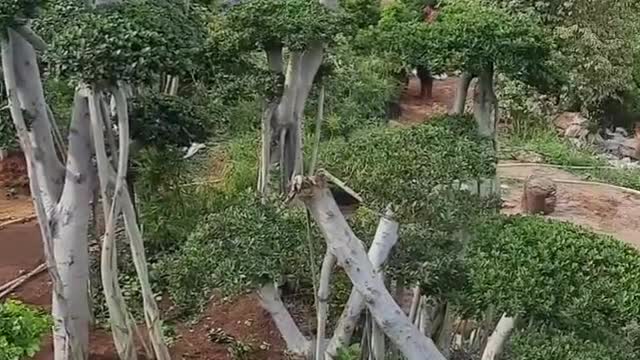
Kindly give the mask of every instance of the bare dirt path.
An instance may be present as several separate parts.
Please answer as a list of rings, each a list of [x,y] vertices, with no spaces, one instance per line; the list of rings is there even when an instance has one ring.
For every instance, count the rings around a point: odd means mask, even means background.
[[[453,105],[457,78],[452,77],[442,80],[434,80],[433,99],[420,98],[420,80],[413,76],[410,81],[407,89],[401,98],[401,104],[402,114],[399,122],[406,124],[414,124],[423,122],[427,118],[437,115],[446,114]]]
[[[598,232],[609,234],[640,249],[640,196],[627,193],[623,191],[608,187],[596,185],[568,184],[558,183],[556,211],[548,217],[564,221],[568,221],[588,227]],[[540,174],[553,179],[570,180],[581,180],[580,178],[562,169],[543,167],[533,165],[520,167],[499,167],[498,173],[502,180],[502,197],[504,201],[503,212],[510,214],[521,213],[520,200],[523,190],[523,181],[512,179],[517,178],[521,179],[533,174]]]

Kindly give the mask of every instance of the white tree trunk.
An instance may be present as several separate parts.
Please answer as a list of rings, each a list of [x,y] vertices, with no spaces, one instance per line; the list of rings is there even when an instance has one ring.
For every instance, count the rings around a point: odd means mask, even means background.
[[[124,221],[131,248],[132,258],[138,277],[140,284],[146,325],[149,333],[149,339],[152,345],[155,355],[158,360],[166,360],[170,359],[169,351],[163,337],[161,322],[157,305],[149,280],[148,270],[142,235],[138,224],[135,210],[125,179],[115,174],[115,180],[116,184],[122,184],[120,191],[116,194],[123,208]],[[114,95],[119,123],[120,132],[124,131],[126,135],[122,143],[123,147],[119,150],[128,157],[129,140],[128,135],[129,122],[126,96],[123,84],[119,84]]]
[[[116,222],[120,212],[120,207],[117,198],[117,194],[122,186],[121,182],[117,184],[113,201],[110,203],[107,188],[110,162],[108,160],[104,141],[102,113],[97,93],[89,93],[88,97],[96,156],[100,181],[103,212],[105,219],[105,232],[102,243],[101,260],[101,277],[106,304],[109,312],[111,328],[115,346],[119,357],[124,360],[133,360],[137,358],[134,340],[134,333],[132,321],[118,281],[117,255],[115,238]],[[121,174],[123,163],[126,171],[127,159],[127,153],[120,151],[118,167],[118,179],[124,178]],[[121,130],[120,143],[123,148],[123,139],[129,140]]]
[[[384,283],[373,267],[361,242],[355,235],[347,223],[326,184],[326,178],[322,175],[312,177],[296,177],[292,194],[296,194],[305,202],[326,240],[328,249],[336,256],[338,262],[348,275],[357,291],[363,295],[365,302],[373,317],[385,333],[408,360],[445,360],[432,341],[419,332],[417,328],[411,323],[386,288]]]
[[[8,29],[9,45],[12,46],[16,85],[16,92],[22,108],[27,116],[26,120],[30,133],[34,155],[34,165],[42,190],[42,198],[48,213],[52,212],[61,195],[65,177],[65,169],[57,157],[49,118],[35,52],[31,44],[15,31]]]
[[[16,82],[15,58],[10,38],[1,40],[2,56],[2,66],[11,115],[26,159],[31,191],[40,227],[47,266],[52,282],[53,307],[52,311],[57,335],[64,335],[64,341],[54,341],[54,360],[84,360],[87,356],[86,350],[88,346],[87,342],[83,342],[86,336],[79,336],[79,332],[84,331],[86,335],[88,329],[76,328],[80,323],[74,319],[74,310],[67,298],[63,276],[57,267],[56,254],[54,247],[54,236],[59,234],[56,223],[51,221],[50,214],[54,211],[46,206],[52,206],[46,202],[47,193],[45,189],[45,185],[40,183],[40,179],[47,176],[38,175],[38,170],[42,170],[44,167],[37,168],[35,150],[21,108]],[[79,145],[78,137],[74,137],[74,144]],[[74,151],[78,151],[78,146],[74,147]],[[64,276],[70,275],[67,271]]]
[[[262,307],[270,314],[283,339],[287,345],[287,349],[292,352],[299,355],[305,355],[310,353],[311,347],[311,343],[304,337],[280,298],[277,290],[272,282],[260,288],[258,291]]]
[[[54,252],[58,270],[62,281],[68,308],[71,326],[67,329],[56,327],[54,334],[55,359],[85,359],[88,355],[88,337],[90,318],[90,313],[88,297],[89,269],[88,240],[90,205],[92,190],[90,182],[91,158],[90,123],[87,102],[83,97],[76,95],[74,100],[75,106],[69,133],[69,150],[67,164],[67,177],[60,201],[55,210],[50,221],[54,223],[56,231],[53,232]],[[58,314],[66,309],[55,295],[52,304],[54,321],[61,324],[65,315]],[[64,350],[70,337],[78,338],[82,355],[70,354]],[[69,329],[73,329],[76,334],[70,334]]]
[[[324,360],[324,345],[326,345],[323,339],[325,338],[328,313],[328,304],[330,292],[330,286],[331,274],[336,263],[336,258],[328,249],[322,262],[317,298],[317,330],[316,337],[317,337],[315,353],[315,360]]]
[[[482,360],[495,360],[502,352],[506,343],[514,329],[517,319],[516,317],[509,317],[505,314],[503,314],[494,331],[489,338],[486,346],[482,355]]]
[[[346,305],[337,324],[336,328],[327,348],[327,357],[331,359],[337,356],[338,349],[349,345],[350,340],[361,314],[365,307],[365,299],[363,295],[354,288],[351,293]],[[375,234],[373,242],[368,253],[368,258],[377,273],[386,260],[397,241],[398,237],[398,229],[399,225],[396,221],[392,220],[393,212],[389,209],[383,218],[381,218]]]
[[[415,286],[412,291],[412,300],[410,305],[409,318],[411,322],[415,322],[416,318],[418,314],[418,309],[421,299],[421,293],[420,288],[419,286]]]
[[[281,94],[274,99],[268,99],[264,109],[261,121],[261,148],[260,165],[258,177],[258,192],[264,201],[268,195],[270,183],[270,175],[272,160],[271,156],[272,152],[272,141],[274,134],[274,129],[277,129],[277,123],[273,124],[277,108],[281,98]],[[284,71],[283,58],[283,51],[281,47],[276,47],[266,51],[269,68],[272,73],[282,75]]]

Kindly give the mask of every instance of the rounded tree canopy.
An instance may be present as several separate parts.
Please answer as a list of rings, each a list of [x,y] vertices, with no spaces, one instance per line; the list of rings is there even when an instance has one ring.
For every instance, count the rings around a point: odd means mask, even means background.
[[[478,314],[492,306],[500,313],[520,314],[534,321],[560,328],[566,328],[588,334],[595,334],[606,329],[619,329],[634,321],[640,320],[640,310],[637,305],[640,301],[640,255],[637,250],[612,238],[589,231],[576,225],[534,217],[515,216],[484,220],[473,232],[466,258],[466,264],[469,275],[469,287],[467,291],[467,309]]]
[[[613,334],[609,336],[594,338],[584,338],[575,333],[568,331],[560,331],[546,327],[529,328],[516,331],[510,341],[508,351],[508,359],[519,360],[573,360],[577,359],[584,360],[628,360],[637,359],[639,355],[637,348],[634,343],[638,336],[638,325],[621,329],[624,334]]]
[[[336,34],[343,29],[345,16],[342,11],[329,9],[318,1],[300,0],[283,1],[279,0],[252,0],[238,3],[227,8],[225,16],[229,30],[241,34],[243,45],[252,48],[268,49],[283,46],[295,51],[302,51],[313,41],[330,42]]]
[[[548,35],[535,17],[524,14],[513,14],[506,10],[481,0],[461,0],[449,3],[443,7],[435,22],[430,26],[424,45],[428,47],[429,58],[433,67],[455,70],[463,70],[477,74],[493,66],[500,72],[523,81],[536,76],[543,68],[550,55],[551,45]]]
[[[152,82],[161,73],[173,75],[191,75],[194,71],[199,47],[206,37],[206,28],[198,8],[181,3],[164,0],[157,1],[139,0],[101,7],[95,9],[74,3],[75,8],[71,9],[63,4],[57,4],[42,25],[47,32],[47,25],[60,27],[51,36],[51,46],[45,55],[45,59],[56,73],[63,77],[89,84],[99,84],[112,85],[121,80],[136,84]]]
[[[188,146],[193,142],[204,142],[213,132],[213,128],[216,124],[209,123],[203,109],[189,100],[180,97],[156,93],[148,93],[137,96],[133,101],[130,108],[131,128],[131,138],[146,146],[154,146],[159,148],[172,147],[183,147]]]
[[[437,203],[437,199],[443,197],[443,188],[456,182],[494,175],[496,158],[491,143],[478,138],[474,130],[474,122],[468,117],[446,117],[447,120],[438,121],[434,124],[421,125],[407,129],[395,128],[384,128],[368,129],[349,137],[348,141],[339,139],[333,140],[322,147],[320,154],[320,165],[362,195],[367,204],[379,210],[390,204],[394,206],[399,217],[409,221],[414,221],[432,212],[432,205]],[[454,195],[460,191],[450,192]]]

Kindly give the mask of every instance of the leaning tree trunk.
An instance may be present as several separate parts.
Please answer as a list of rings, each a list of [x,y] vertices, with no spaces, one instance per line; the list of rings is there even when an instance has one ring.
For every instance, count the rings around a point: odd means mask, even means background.
[[[41,191],[48,213],[51,212],[60,198],[65,177],[65,169],[58,159],[52,134],[52,129],[41,80],[35,51],[32,45],[16,32],[8,29],[9,42],[12,46],[16,84],[16,92],[27,118],[31,138],[34,148],[36,175],[40,177],[39,182],[42,187]]]
[[[361,293],[372,316],[384,332],[408,360],[445,360],[434,344],[432,340],[420,333],[416,327],[412,324],[386,288],[382,279],[375,271],[360,240],[356,237],[344,218],[327,185],[326,177],[321,174],[314,177],[296,177],[292,187],[291,197],[298,195],[307,207],[318,225],[327,243],[327,247],[335,256],[339,265],[343,268],[357,291]]]
[[[338,322],[333,336],[330,341],[326,351],[328,358],[335,358],[339,349],[348,346],[361,314],[365,307],[365,299],[363,295],[355,289],[353,289]],[[386,260],[397,241],[399,224],[391,218],[394,216],[392,211],[388,210],[383,218],[381,218],[375,234],[373,242],[368,253],[368,258],[377,273]]]
[[[505,314],[503,314],[494,331],[489,338],[482,356],[482,360],[493,360],[497,359],[504,349],[505,345],[514,329],[517,321],[517,317],[510,317]]]

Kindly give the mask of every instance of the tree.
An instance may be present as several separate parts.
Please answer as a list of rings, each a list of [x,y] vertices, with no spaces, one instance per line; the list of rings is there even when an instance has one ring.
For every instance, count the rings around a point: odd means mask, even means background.
[[[466,95],[471,78],[478,77],[478,81],[474,101],[474,116],[478,124],[478,131],[484,136],[494,138],[498,115],[494,79],[497,72],[525,81],[536,82],[545,71],[545,65],[549,55],[550,45],[544,31],[535,18],[525,15],[514,16],[505,10],[482,1],[471,0],[454,2],[444,6],[436,21],[429,29],[426,42],[433,67],[462,71],[461,83],[457,93],[455,113],[462,113]]]
[[[302,172],[303,111],[316,74],[322,62],[325,46],[340,29],[340,17],[337,11],[337,1],[323,0],[319,2],[298,0],[288,1],[261,0],[244,2],[229,6],[225,16],[228,26],[226,30],[242,34],[240,40],[247,48],[265,51],[270,71],[277,75],[278,81],[271,96],[267,99],[262,121],[262,142],[261,163],[258,188],[260,193],[264,194],[268,193],[271,163],[274,158],[280,161],[281,175],[281,190],[286,189],[292,176]],[[290,54],[287,67],[284,67],[284,49],[288,49]],[[277,144],[276,155],[272,156],[271,143]]]
[[[131,89],[139,90],[152,85],[161,75],[183,76],[190,73],[198,37],[188,25],[193,23],[189,7],[168,2],[140,2],[121,4],[116,1],[100,1],[89,7],[83,2],[51,2],[47,18],[38,25],[49,29],[45,33],[55,45],[50,49],[28,26],[40,2],[15,0],[0,5],[0,25],[4,31],[2,46],[3,73],[13,120],[28,164],[32,190],[43,237],[48,266],[53,282],[53,316],[55,324],[54,344],[56,360],[87,358],[89,314],[88,295],[88,246],[87,239],[92,183],[99,181],[104,215],[107,224],[102,246],[102,279],[110,312],[114,341],[121,358],[134,359],[133,320],[124,303],[118,283],[114,237],[115,223],[122,213],[142,291],[146,321],[155,357],[166,360],[169,355],[162,336],[158,311],[149,282],[143,244],[132,201],[126,185],[129,151],[129,128],[127,94]],[[76,85],[73,113],[70,126],[66,167],[58,159],[52,134],[54,121],[46,103],[35,49],[45,51],[45,63]],[[107,98],[114,98],[118,125],[118,144],[112,141],[105,145],[104,132],[111,140],[115,139],[106,102]],[[98,167],[97,174],[91,164],[94,148]],[[172,49],[171,56],[167,56],[166,49]]]

